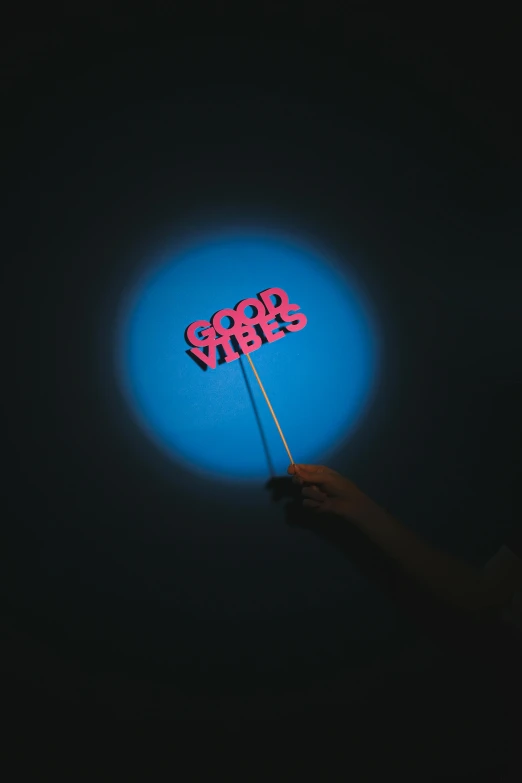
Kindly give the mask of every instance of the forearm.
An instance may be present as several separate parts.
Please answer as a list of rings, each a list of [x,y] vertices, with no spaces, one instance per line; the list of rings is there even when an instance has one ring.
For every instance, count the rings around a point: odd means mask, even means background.
[[[456,607],[470,611],[476,611],[484,608],[489,604],[482,571],[430,546],[414,533],[382,509],[377,508],[354,521],[358,528],[405,571],[418,582],[442,599]]]

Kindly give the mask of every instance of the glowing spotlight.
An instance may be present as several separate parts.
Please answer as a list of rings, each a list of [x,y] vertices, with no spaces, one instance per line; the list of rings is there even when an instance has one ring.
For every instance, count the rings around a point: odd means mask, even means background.
[[[272,469],[283,474],[289,461],[267,406],[243,356],[237,361],[224,361],[208,372],[186,356],[191,345],[185,340],[186,327],[239,301],[270,288],[287,291],[306,315],[306,328],[291,335],[292,339],[270,340],[256,352],[256,365],[297,462],[325,461],[347,436],[370,401],[377,377],[378,339],[371,308],[359,287],[339,266],[296,238],[241,230],[193,240],[150,266],[124,301],[117,339],[117,357],[122,388],[137,421],[162,450],[193,471],[231,479],[266,479]]]

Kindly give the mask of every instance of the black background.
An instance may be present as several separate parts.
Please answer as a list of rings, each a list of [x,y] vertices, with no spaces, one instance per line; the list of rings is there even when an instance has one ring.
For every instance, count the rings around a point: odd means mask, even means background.
[[[351,710],[390,711],[398,696],[418,712],[423,704],[442,733],[444,706],[454,698],[453,713],[483,697],[483,662],[472,642],[457,656],[437,624],[438,611],[423,594],[403,596],[355,557],[343,554],[301,523],[288,525],[283,505],[264,486],[249,491],[200,483],[162,456],[136,427],[119,394],[112,352],[119,296],[152,247],[174,234],[231,220],[261,220],[304,232],[353,258],[386,327],[383,374],[374,405],[332,466],[350,475],[365,491],[433,543],[478,565],[486,562],[521,515],[516,489],[520,474],[520,127],[517,116],[518,20],[513,16],[448,15],[341,8],[331,4],[270,5],[236,14],[210,5],[204,12],[174,12],[152,2],[147,14],[93,5],[83,10],[38,13],[12,19],[5,29],[3,181],[3,404],[6,462],[4,473],[4,616],[9,704],[48,710],[106,711],[118,717],[277,717],[322,708]],[[313,411],[303,410],[303,427],[314,427]],[[434,696],[445,681],[445,699]],[[475,674],[462,684],[472,662]]]

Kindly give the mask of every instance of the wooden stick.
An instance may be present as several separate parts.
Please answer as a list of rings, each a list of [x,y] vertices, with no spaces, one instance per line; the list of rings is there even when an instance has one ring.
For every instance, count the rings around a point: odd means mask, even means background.
[[[256,378],[266,401],[280,435],[291,462],[292,465],[295,464],[285,438],[274,411],[262,383],[256,370],[249,354],[245,354],[248,360]]]

